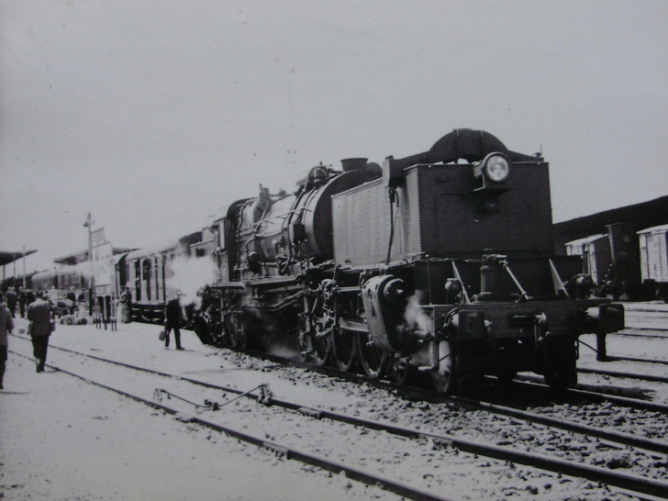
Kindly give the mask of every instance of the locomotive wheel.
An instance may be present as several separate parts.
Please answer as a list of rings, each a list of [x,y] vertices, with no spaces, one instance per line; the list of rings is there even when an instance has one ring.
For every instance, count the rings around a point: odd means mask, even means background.
[[[387,361],[388,353],[372,345],[369,345],[369,338],[368,334],[360,333],[358,337],[358,346],[361,365],[365,373],[369,378],[376,379],[382,376]]]
[[[329,358],[331,351],[331,340],[330,335],[318,338],[313,332],[310,326],[307,316],[303,314],[299,316],[298,324],[299,328],[299,344],[301,355],[303,360],[320,367],[326,364]]]
[[[334,358],[337,368],[346,373],[353,366],[357,356],[358,348],[355,334],[344,330],[334,334],[332,342]]]
[[[313,336],[312,342],[313,350],[310,355],[310,360],[315,366],[321,367],[325,365],[328,361],[330,357],[331,351],[331,345],[332,345],[330,336],[319,337]]]
[[[455,367],[454,353],[452,345],[449,341],[443,340],[438,343],[439,364],[437,370],[431,372],[433,383],[437,393],[444,395],[453,392],[456,386]]]
[[[246,349],[247,345],[247,322],[239,315],[232,315],[231,324],[232,329],[231,336],[231,344],[233,348],[237,349],[242,350]]]

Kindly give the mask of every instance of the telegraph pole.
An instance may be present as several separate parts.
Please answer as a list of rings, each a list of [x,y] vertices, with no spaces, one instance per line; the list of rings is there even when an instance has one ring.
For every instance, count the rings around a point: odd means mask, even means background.
[[[24,244],[22,249],[23,253],[23,271],[22,286],[25,292],[25,285],[26,287],[25,280],[26,271],[25,264],[25,255],[26,257],[25,250],[25,246]]]
[[[91,266],[91,270],[90,283],[93,294],[94,297],[95,293],[95,280],[94,263],[92,251],[92,225],[94,222],[92,219],[91,213],[88,213],[87,218],[83,226],[87,227],[88,233],[88,256]]]

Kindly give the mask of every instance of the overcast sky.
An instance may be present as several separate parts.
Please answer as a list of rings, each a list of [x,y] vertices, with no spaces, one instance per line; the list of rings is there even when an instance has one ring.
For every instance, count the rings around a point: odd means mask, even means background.
[[[0,250],[38,249],[27,268],[46,268],[52,259],[87,248],[87,232],[82,225],[89,211],[115,246],[143,247],[201,229],[207,216],[235,200],[256,195],[260,185],[291,190],[303,171],[321,161],[338,167],[340,158],[363,156],[380,163],[387,155],[404,156],[428,150],[437,139],[455,128],[467,127],[491,132],[513,150],[531,154],[541,149],[551,168],[553,215],[555,222],[668,195],[668,3],[664,1],[324,1],[35,0],[25,1],[0,0]]]

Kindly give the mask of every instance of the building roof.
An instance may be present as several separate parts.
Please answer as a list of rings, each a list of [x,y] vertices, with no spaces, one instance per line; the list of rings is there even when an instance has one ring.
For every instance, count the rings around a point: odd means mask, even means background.
[[[660,234],[668,232],[668,224],[666,224],[662,225],[656,226],[639,231],[638,234]]]
[[[28,250],[24,252],[22,251],[16,252],[0,251],[0,264],[4,266],[4,265],[9,264],[13,262],[23,258],[24,254],[26,256],[37,252],[37,250]]]
[[[59,264],[75,265],[75,264],[89,260],[88,259],[88,249],[81,251],[64,256],[54,259],[54,263]],[[134,248],[128,248],[112,247],[112,255],[128,253],[136,249]]]
[[[598,235],[594,235],[587,237],[583,238],[574,240],[569,242],[566,242],[565,245],[570,246],[577,246],[587,244],[603,238],[608,238],[608,236],[604,234],[596,234]]]

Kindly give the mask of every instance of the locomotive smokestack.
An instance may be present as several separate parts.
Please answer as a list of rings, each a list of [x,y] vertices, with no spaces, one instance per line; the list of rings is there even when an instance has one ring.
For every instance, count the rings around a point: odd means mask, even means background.
[[[350,158],[346,159],[342,159],[341,162],[342,166],[342,170],[345,172],[364,169],[366,167],[368,159],[366,158]]]

